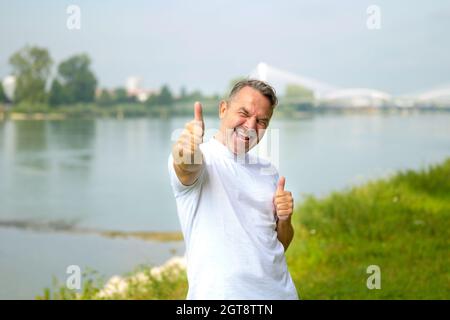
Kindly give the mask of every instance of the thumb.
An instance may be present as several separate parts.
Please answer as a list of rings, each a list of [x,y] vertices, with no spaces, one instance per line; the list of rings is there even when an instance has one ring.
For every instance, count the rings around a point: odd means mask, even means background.
[[[285,180],[286,180],[284,176],[282,176],[281,178],[280,176],[277,187],[277,191],[284,191],[285,185]]]
[[[195,120],[203,122],[202,107],[201,103],[197,101],[194,105],[194,118]]]

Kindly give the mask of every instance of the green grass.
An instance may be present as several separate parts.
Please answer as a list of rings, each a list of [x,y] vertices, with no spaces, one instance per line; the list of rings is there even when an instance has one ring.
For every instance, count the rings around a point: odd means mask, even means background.
[[[391,178],[371,182],[340,192],[334,192],[322,200],[309,195],[296,209],[293,218],[295,237],[287,252],[287,258],[289,269],[302,299],[450,299],[449,243],[450,217],[450,159],[442,163],[417,172],[409,171],[401,172]],[[185,271],[181,271],[176,275],[170,274],[158,279],[148,277],[146,281],[133,283],[125,293],[110,298],[143,299],[183,299],[186,295],[187,287]],[[95,298],[101,285],[96,286],[94,279],[85,285],[84,294],[76,296],[60,285],[53,293],[47,289],[45,295],[39,298],[54,299],[80,298],[89,299]],[[366,282],[369,276],[366,272],[368,265],[378,265],[381,271],[381,289],[367,289]]]
[[[390,179],[371,182],[344,192],[336,192],[323,199],[308,197],[296,211],[295,216],[296,235],[287,255],[289,268],[302,298],[311,299],[450,299],[449,251],[450,187],[450,159],[443,163],[419,172],[409,171],[399,173]],[[378,265],[381,270],[381,289],[368,290],[365,282],[369,276],[366,272],[368,265]]]

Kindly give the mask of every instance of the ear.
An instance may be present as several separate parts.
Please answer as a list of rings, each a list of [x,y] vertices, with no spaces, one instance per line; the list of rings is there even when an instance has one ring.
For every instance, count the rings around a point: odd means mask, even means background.
[[[225,113],[228,108],[228,102],[226,100],[222,100],[219,105],[219,118],[222,119],[224,117]]]

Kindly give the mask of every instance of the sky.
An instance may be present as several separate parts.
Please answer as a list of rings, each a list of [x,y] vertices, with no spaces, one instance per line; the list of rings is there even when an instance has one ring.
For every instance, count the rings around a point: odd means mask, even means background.
[[[142,77],[144,87],[157,88],[166,83],[177,93],[183,85],[189,90],[199,89],[206,93],[225,92],[231,78],[249,75],[261,61],[282,70],[319,80],[340,87],[367,87],[399,95],[420,92],[450,83],[450,1],[403,1],[354,0],[268,1],[264,0],[234,1],[199,0],[195,1],[169,0],[165,1],[137,0],[120,1],[114,0],[67,0],[16,0],[12,1],[0,0],[0,78],[12,73],[8,60],[13,53],[28,44],[48,48],[56,64],[72,55],[86,52],[92,59],[92,67],[98,78],[101,87],[123,87],[128,76]],[[69,14],[65,11],[69,5],[78,5],[81,11],[81,30],[69,30],[66,25]],[[369,5],[377,5],[380,10],[380,29],[372,30],[367,27]]]

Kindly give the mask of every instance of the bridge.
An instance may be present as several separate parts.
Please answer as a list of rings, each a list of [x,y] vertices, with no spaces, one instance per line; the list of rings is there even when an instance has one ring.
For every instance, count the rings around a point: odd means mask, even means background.
[[[249,77],[269,82],[279,93],[283,94],[287,85],[298,85],[312,92],[315,101],[325,105],[334,106],[361,107],[365,107],[369,106],[376,107],[389,106],[387,105],[407,106],[411,107],[417,105],[450,106],[450,86],[441,87],[422,92],[418,94],[408,94],[400,96],[394,96],[384,91],[368,88],[343,88],[333,85],[311,78],[289,72],[275,67],[261,61],[250,73]]]

